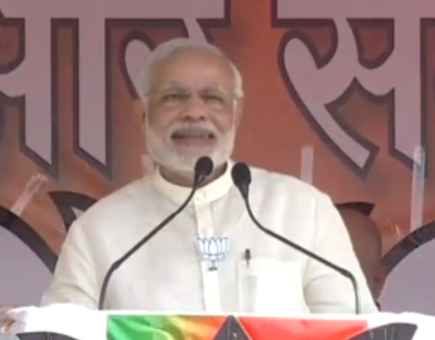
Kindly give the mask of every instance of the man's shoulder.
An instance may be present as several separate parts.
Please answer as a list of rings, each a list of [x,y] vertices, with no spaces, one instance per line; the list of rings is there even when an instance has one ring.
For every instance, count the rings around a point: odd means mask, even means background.
[[[318,198],[325,196],[324,193],[312,185],[296,177],[290,175],[272,171],[269,171],[261,168],[251,167],[252,178],[253,184],[263,191],[279,193],[291,196]]]
[[[303,225],[306,232],[320,226],[314,222],[313,216],[322,212],[330,213],[334,208],[331,197],[309,183],[293,176],[257,168],[251,168],[252,178],[251,192],[252,202],[266,216],[271,215],[275,225],[283,224],[296,226]],[[286,231],[282,230],[288,237],[297,237],[292,234],[293,227]],[[321,226],[328,226],[322,222]],[[271,221],[270,225],[274,225]]]
[[[78,224],[89,222],[96,220],[107,220],[121,218],[130,214],[137,209],[137,206],[144,202],[149,191],[151,182],[151,177],[143,177],[128,184],[100,199],[84,212],[77,220]]]

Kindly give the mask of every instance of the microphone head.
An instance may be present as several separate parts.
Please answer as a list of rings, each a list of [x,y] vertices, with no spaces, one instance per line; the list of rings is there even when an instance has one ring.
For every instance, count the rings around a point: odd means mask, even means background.
[[[198,159],[195,165],[194,170],[194,175],[195,183],[193,184],[197,185],[204,181],[212,172],[214,167],[213,162],[210,157],[204,156]]]
[[[243,197],[247,199],[249,192],[249,187],[251,183],[252,178],[251,177],[251,173],[249,168],[245,163],[239,162],[234,165],[231,172],[233,181],[236,186],[240,191]]]

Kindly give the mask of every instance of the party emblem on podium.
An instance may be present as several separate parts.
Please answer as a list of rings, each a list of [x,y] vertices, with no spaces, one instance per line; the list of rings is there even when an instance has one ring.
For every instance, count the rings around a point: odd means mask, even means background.
[[[212,271],[217,270],[217,263],[224,260],[228,254],[229,248],[229,237],[196,237],[196,244],[198,253],[202,261],[209,262],[209,270]]]

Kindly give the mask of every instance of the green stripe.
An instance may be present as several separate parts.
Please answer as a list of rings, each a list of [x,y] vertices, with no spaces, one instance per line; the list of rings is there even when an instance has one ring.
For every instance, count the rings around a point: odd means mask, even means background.
[[[163,316],[123,315],[110,315],[107,320],[107,340],[180,340],[184,338],[180,329],[175,328],[173,324],[169,322],[168,317]]]

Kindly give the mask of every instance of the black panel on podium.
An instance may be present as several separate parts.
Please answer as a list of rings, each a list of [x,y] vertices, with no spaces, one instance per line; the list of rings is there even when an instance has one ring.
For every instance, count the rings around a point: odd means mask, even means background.
[[[237,319],[233,316],[229,316],[221,327],[216,335],[213,340],[252,340],[245,331]]]
[[[390,324],[384,325],[370,329],[361,334],[346,340],[412,340],[417,329],[417,326],[413,324],[403,323],[392,323]]]
[[[17,334],[16,337],[21,340],[79,340],[65,335],[49,332],[30,332],[28,333]]]

